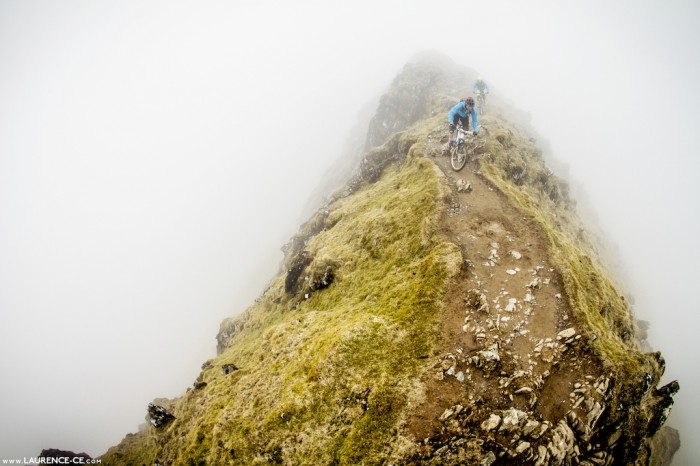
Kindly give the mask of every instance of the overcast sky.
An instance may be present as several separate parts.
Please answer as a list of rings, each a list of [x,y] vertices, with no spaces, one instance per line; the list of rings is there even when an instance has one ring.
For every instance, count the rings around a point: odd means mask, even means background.
[[[480,72],[497,93],[531,113],[536,130],[550,142],[555,157],[568,165],[569,176],[582,185],[612,243],[618,247],[640,317],[652,322],[651,342],[667,356],[665,383],[677,377],[682,385],[671,420],[682,436],[681,464],[700,462],[694,420],[700,417],[700,377],[697,373],[697,302],[700,172],[698,132],[700,101],[700,3],[694,0],[561,2],[557,1],[248,1],[75,1],[0,0],[0,459],[36,455],[44,448],[60,448],[100,455],[143,422],[147,403],[156,397],[178,397],[194,381],[203,362],[214,355],[218,322],[245,309],[277,270],[281,247],[297,229],[310,194],[341,150],[361,110],[385,90],[401,67],[415,54],[433,48]]]

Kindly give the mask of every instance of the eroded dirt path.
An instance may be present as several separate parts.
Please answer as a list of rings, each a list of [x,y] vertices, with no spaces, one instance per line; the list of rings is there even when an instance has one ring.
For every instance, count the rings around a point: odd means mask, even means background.
[[[450,204],[442,223],[446,236],[461,248],[465,262],[462,272],[454,279],[448,293],[439,346],[439,353],[427,378],[425,400],[406,424],[407,432],[425,447],[424,458],[434,458],[435,450],[454,441],[456,435],[462,438],[476,437],[503,445],[503,449],[516,448],[530,434],[532,443],[582,402],[584,392],[594,381],[599,382],[600,370],[577,349],[580,337],[572,322],[558,274],[549,263],[545,239],[537,225],[508,203],[504,196],[478,174],[478,156],[472,156],[466,167],[459,172],[452,171],[448,155],[431,158],[443,171],[452,189]],[[517,421],[518,432],[499,422],[504,412],[522,413],[529,422],[523,436],[524,417]],[[517,462],[537,460],[537,452],[526,441]],[[431,153],[441,153],[440,147],[445,141],[434,140]],[[494,412],[501,412],[498,423],[491,427],[489,420]],[[582,388],[580,397],[571,394]]]

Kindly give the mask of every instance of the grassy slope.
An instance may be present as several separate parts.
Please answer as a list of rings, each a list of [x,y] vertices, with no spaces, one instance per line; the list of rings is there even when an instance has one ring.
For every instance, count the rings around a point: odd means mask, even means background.
[[[412,130],[395,137],[366,156],[370,161],[409,151],[408,163],[388,166],[377,182],[331,204],[327,212],[314,217],[293,244],[291,255],[297,257],[303,252],[313,259],[301,274],[299,292],[285,293],[285,275],[280,276],[263,296],[229,327],[238,329],[226,350],[204,368],[199,380],[207,383],[205,388],[188,391],[173,407],[177,420],[159,431],[151,429],[108,451],[106,464],[136,464],[132,461],[119,461],[117,455],[129,454],[131,459],[154,457],[177,464],[201,464],[276,462],[294,464],[376,464],[400,457],[403,443],[397,428],[421,393],[419,378],[425,369],[423,357],[431,353],[447,280],[458,269],[462,259],[456,247],[443,241],[436,232],[443,194],[432,164],[422,158],[422,141],[444,121],[441,109],[433,117],[418,123]],[[585,238],[567,195],[566,186],[547,169],[533,141],[502,120],[484,118],[489,131],[481,172],[517,206],[540,224],[549,241],[551,259],[561,275],[574,316],[593,351],[615,380],[608,425],[642,432],[647,420],[642,381],[649,374],[656,385],[661,372],[656,358],[640,353],[632,337],[634,328],[627,303],[599,266],[594,247]],[[331,286],[304,297],[315,277],[330,269],[335,278]],[[240,370],[224,377],[219,368],[233,362]],[[439,94],[434,102],[450,101]]]
[[[379,181],[331,204],[324,229],[307,243],[305,252],[314,258],[301,277],[313,275],[315,269],[333,268],[335,279],[329,287],[312,293],[306,300],[302,292],[291,294],[284,292],[284,277],[279,277],[270,288],[237,322],[244,328],[232,340],[229,347],[203,370],[199,380],[208,383],[203,389],[189,390],[176,404],[173,413],[177,419],[157,433],[152,428],[149,434],[158,445],[157,458],[177,464],[224,464],[231,460],[245,464],[268,461],[295,464],[378,464],[396,452],[398,426],[412,399],[420,396],[419,379],[432,348],[448,277],[457,272],[462,260],[458,248],[436,236],[436,224],[442,204],[439,180],[432,162],[412,157],[401,167],[395,165],[387,169]],[[232,362],[241,370],[225,376],[219,367]],[[119,449],[112,449],[104,458],[113,462]],[[144,441],[143,457],[154,454]]]

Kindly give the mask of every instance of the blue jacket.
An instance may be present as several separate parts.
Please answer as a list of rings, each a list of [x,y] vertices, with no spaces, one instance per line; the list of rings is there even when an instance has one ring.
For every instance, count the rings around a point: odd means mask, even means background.
[[[470,113],[467,107],[465,101],[460,102],[451,109],[449,113],[448,120],[450,124],[455,124],[454,120],[457,115],[463,118],[467,118],[467,114],[471,113],[472,128],[474,132],[478,132],[478,119],[476,110],[473,106]]]

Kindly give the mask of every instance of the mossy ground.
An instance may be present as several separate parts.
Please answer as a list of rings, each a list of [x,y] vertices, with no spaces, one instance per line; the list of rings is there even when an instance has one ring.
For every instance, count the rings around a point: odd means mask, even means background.
[[[448,89],[426,95],[415,107],[428,109],[410,130],[391,136],[384,145],[366,153],[365,178],[374,182],[358,184],[311,219],[287,247],[287,265],[296,263],[298,275],[290,278],[285,270],[244,314],[221,325],[230,330],[218,357],[204,365],[197,388],[189,390],[172,408],[176,420],[158,430],[152,428],[112,449],[103,458],[106,464],[136,464],[133,460],[155,458],[167,464],[368,464],[401,463],[413,441],[402,437],[402,424],[425,394],[421,382],[435,348],[448,282],[459,270],[463,260],[459,248],[442,237],[438,220],[445,207],[443,190],[433,164],[425,158],[425,141],[444,123],[445,105],[455,100]],[[645,392],[643,379],[650,375],[655,386],[661,373],[657,360],[640,352],[633,339],[634,326],[627,303],[604,272],[576,217],[566,186],[548,170],[534,141],[501,119],[485,118],[485,150],[481,159],[481,174],[540,227],[547,240],[549,260],[561,276],[569,306],[590,350],[616,382],[609,412],[610,423],[644,431],[644,404],[634,413],[619,408],[638,405]],[[221,367],[233,363],[240,369],[224,376]],[[329,286],[318,286],[320,276],[333,278]]]
[[[153,465],[156,460],[156,452],[157,448],[154,434],[144,425],[142,430],[134,434],[127,434],[120,444],[111,448],[102,457],[103,463],[109,465],[113,464],[134,465]]]
[[[238,319],[243,328],[229,343],[229,347],[204,369],[199,379],[207,384],[205,388],[189,390],[174,406],[176,420],[155,434],[158,440],[157,458],[172,464],[212,464],[269,462],[291,464],[380,464],[396,453],[398,427],[412,400],[421,395],[418,381],[433,347],[448,278],[457,272],[462,259],[459,250],[436,234],[440,208],[440,187],[434,166],[425,159],[410,157],[404,164],[388,167],[379,181],[331,204],[322,230],[308,241],[303,252],[313,259],[301,276],[301,292],[285,293],[284,277],[279,277],[262,297]],[[331,286],[308,294],[302,283],[318,267],[323,268],[332,265],[334,278]],[[223,376],[221,366],[233,362],[240,370]]]

